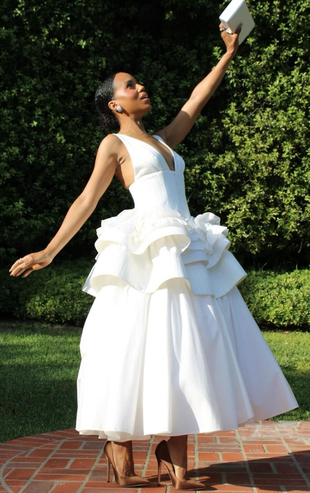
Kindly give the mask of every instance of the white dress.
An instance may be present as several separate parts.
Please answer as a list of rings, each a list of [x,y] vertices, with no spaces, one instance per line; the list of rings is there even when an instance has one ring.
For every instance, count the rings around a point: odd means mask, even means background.
[[[76,429],[82,434],[93,434],[116,441],[147,439],[152,435],[173,436],[234,429],[243,424],[277,415],[299,406],[287,382],[241,296],[236,286],[246,275],[243,269],[228,249],[227,229],[220,225],[219,218],[209,212],[192,218],[187,205],[183,175],[185,161],[173,150],[175,172],[170,170],[163,156],[153,146],[131,137],[116,133],[125,145],[131,158],[135,179],[129,189],[135,204],[134,209],[124,211],[117,216],[103,221],[97,232],[97,261],[87,279],[83,290],[96,297],[85,323],[80,346],[82,359],[78,380],[78,408]]]

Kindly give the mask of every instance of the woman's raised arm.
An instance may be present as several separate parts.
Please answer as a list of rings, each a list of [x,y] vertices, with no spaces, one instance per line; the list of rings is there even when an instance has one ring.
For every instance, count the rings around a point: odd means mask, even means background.
[[[221,59],[213,69],[194,89],[189,99],[185,104],[172,122],[162,130],[156,133],[161,136],[170,147],[174,148],[178,143],[182,141],[189,132],[194,124],[200,112],[205,105],[214,93],[221,82],[230,63],[237,51],[238,47],[238,35],[241,29],[240,27],[235,34],[228,34],[224,29],[220,34],[226,46],[226,52]],[[222,29],[222,23],[219,28]]]
[[[101,143],[98,149],[94,169],[90,178],[85,188],[81,194],[74,202],[69,209],[59,230],[44,250],[29,254],[15,262],[10,269],[10,275],[26,277],[33,271],[42,269],[51,263],[54,258],[59,252],[79,230],[93,212],[100,198],[107,189],[113,178],[117,164],[117,152],[119,140],[112,135],[108,135]]]

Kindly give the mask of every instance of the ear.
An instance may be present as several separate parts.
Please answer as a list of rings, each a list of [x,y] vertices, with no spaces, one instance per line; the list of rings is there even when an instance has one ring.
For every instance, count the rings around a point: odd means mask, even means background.
[[[108,106],[110,110],[115,111],[115,109],[117,105],[115,102],[116,101],[109,101]]]

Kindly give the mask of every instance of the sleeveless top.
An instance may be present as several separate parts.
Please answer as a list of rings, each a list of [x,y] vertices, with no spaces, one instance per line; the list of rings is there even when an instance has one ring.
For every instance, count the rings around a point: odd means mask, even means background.
[[[227,238],[227,228],[220,225],[220,219],[209,211],[194,218],[190,214],[185,195],[184,175],[185,163],[181,156],[174,151],[158,136],[153,136],[168,147],[174,158],[174,170],[170,169],[166,161],[159,151],[149,144],[127,135],[115,134],[124,144],[131,159],[135,179],[129,189],[134,202],[134,209],[125,210],[118,215],[102,221],[101,226],[97,231],[98,239],[95,244],[98,253],[95,264],[82,289],[95,297],[105,285],[120,283],[146,293],[151,293],[170,280],[178,278],[187,283],[193,294],[220,297],[226,294],[245,277],[246,273],[228,249],[231,244]]]

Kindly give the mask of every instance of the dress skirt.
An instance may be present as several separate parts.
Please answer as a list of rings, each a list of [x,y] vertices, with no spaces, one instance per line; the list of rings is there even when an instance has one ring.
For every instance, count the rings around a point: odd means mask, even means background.
[[[110,440],[119,441],[147,439],[152,435],[174,436],[234,429],[246,423],[271,417],[297,407],[297,403],[288,384],[238,290],[235,286],[225,295],[217,298],[210,295],[195,295],[186,279],[172,278],[161,284],[157,290],[151,293],[141,292],[115,278],[111,278],[99,291],[87,318],[81,340],[81,351],[82,361],[78,378],[78,411],[76,428],[82,435],[94,434]]]

